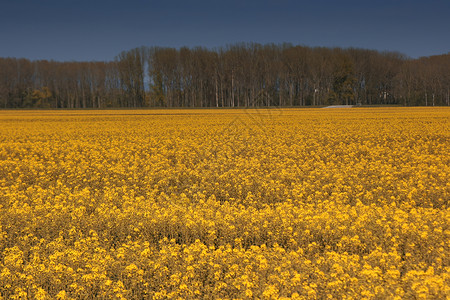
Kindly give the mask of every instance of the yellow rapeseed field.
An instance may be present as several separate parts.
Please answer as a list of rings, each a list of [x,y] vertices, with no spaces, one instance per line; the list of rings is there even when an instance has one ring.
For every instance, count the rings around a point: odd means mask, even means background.
[[[0,111],[0,298],[7,299],[173,299],[445,299],[450,298],[450,108],[355,108],[348,109],[145,110],[81,111]]]

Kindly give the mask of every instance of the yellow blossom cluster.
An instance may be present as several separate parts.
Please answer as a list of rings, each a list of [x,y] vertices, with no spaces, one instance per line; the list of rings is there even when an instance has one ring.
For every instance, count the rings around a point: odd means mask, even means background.
[[[123,110],[101,111],[0,111],[0,299],[173,299],[448,299],[450,295],[450,108],[356,108],[349,109]]]

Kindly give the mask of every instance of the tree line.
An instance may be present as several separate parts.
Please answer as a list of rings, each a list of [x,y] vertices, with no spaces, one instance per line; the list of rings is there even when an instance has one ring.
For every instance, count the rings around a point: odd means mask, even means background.
[[[334,104],[363,105],[389,104],[394,105],[450,105],[450,53],[441,55],[411,59],[400,53],[348,48],[315,48],[302,46],[248,43],[231,45],[215,49],[184,47],[180,48],[142,47],[120,53],[112,62],[59,62],[43,60],[33,61],[15,58],[0,58],[0,108],[92,108],[125,107],[245,107],[268,106],[317,106]]]

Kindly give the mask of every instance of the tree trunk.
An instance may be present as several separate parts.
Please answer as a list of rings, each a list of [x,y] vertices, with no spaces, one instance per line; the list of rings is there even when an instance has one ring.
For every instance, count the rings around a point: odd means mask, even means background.
[[[219,107],[219,101],[218,86],[218,81],[216,76],[215,79],[215,93],[216,103],[216,107]]]
[[[234,74],[232,70],[231,77],[231,107],[234,107]]]

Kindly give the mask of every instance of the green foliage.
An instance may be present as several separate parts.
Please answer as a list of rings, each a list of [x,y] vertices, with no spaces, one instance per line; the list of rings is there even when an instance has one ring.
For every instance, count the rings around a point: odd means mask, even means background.
[[[152,101],[155,106],[165,106],[166,103],[165,98],[163,82],[163,80],[162,76],[160,72],[155,72],[155,74],[153,77],[153,83],[151,86],[151,97]]]
[[[52,93],[48,87],[45,86],[40,89],[36,89],[28,91],[25,93],[23,103],[23,107],[32,108],[47,108],[51,107],[50,102],[50,98],[52,97]]]
[[[355,100],[355,95],[354,88],[357,81],[355,77],[354,65],[348,56],[344,55],[340,55],[337,59],[335,64],[335,68],[333,76],[334,80],[333,81],[332,91],[330,94],[330,104],[343,104],[347,105],[352,104],[352,100]]]

